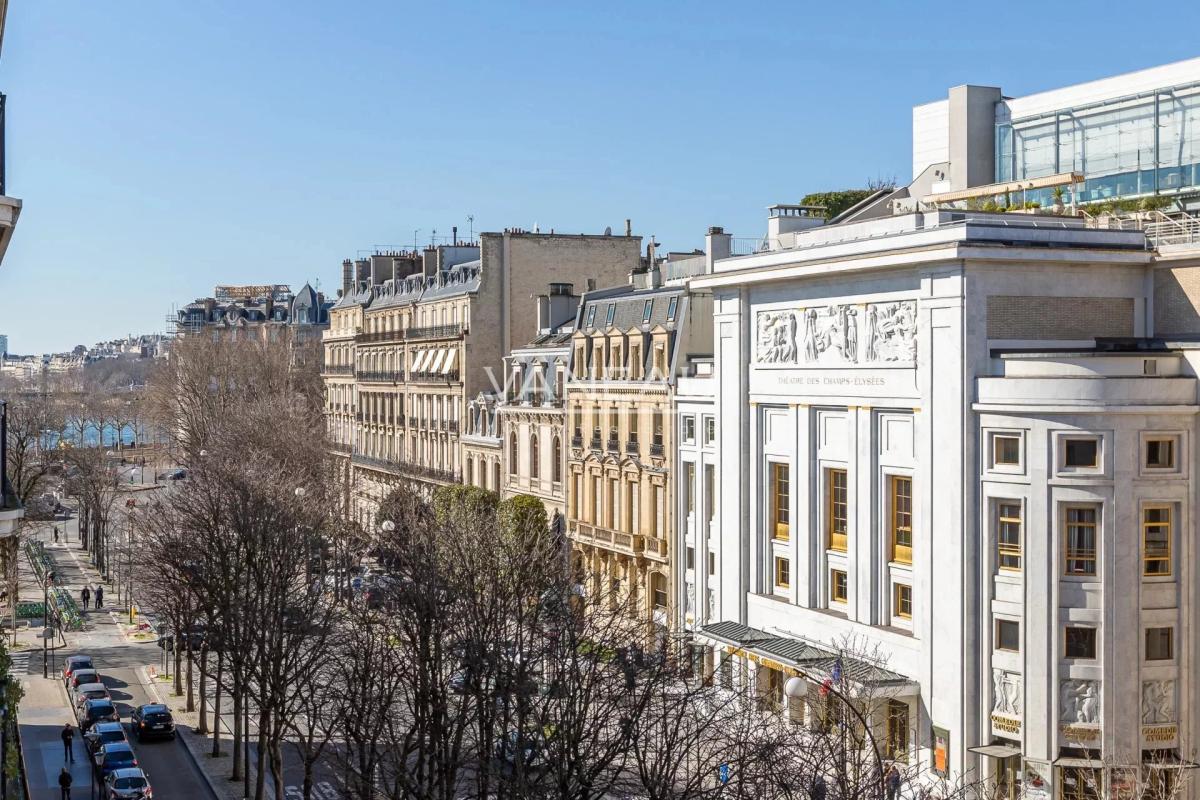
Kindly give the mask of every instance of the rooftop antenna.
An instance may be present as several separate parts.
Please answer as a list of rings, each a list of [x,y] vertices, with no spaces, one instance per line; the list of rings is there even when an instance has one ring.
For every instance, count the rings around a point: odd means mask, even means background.
[[[474,219],[473,215],[468,215],[469,231],[470,229],[469,240],[474,243],[473,226]]]
[[[419,252],[418,241],[418,235],[421,229],[414,229],[413,234],[413,249],[414,253]]]
[[[431,230],[431,246],[436,246],[436,240],[437,232],[436,228]]]

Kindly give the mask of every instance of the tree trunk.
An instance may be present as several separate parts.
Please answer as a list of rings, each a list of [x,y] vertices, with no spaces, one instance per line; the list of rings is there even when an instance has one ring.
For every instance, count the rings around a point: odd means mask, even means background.
[[[195,703],[193,673],[194,658],[190,643],[190,636],[189,634],[186,658],[187,665],[186,684],[187,697],[186,702],[186,709],[189,713],[195,711]]]
[[[207,662],[208,652],[206,646],[202,646],[200,657],[199,680],[199,694],[200,698],[199,721],[197,732],[201,735],[206,735],[208,731],[207,726],[207,713],[206,704],[204,699],[207,691],[207,670],[208,666]]]
[[[241,684],[235,671],[232,690],[233,708],[233,723],[232,727],[233,735],[233,760],[231,780],[235,781],[240,779],[242,775],[241,771],[243,758],[242,736],[244,735],[242,728],[243,715],[242,710],[244,699]]]
[[[174,695],[177,697],[183,694],[181,671],[182,663],[182,652],[180,648],[181,642],[179,627],[177,625],[173,651],[174,663]]]
[[[271,745],[271,771],[274,788],[275,800],[285,800],[285,787],[283,771],[283,759],[281,751],[280,738],[277,732]]]
[[[224,661],[223,651],[218,651],[218,657],[214,688],[215,696],[213,708],[213,736],[212,757],[220,757],[220,738],[221,716],[222,685]]]
[[[261,714],[258,721],[259,729],[256,744],[255,765],[256,769],[255,782],[255,800],[265,800],[265,782],[267,770],[268,751],[269,747],[263,718]]]

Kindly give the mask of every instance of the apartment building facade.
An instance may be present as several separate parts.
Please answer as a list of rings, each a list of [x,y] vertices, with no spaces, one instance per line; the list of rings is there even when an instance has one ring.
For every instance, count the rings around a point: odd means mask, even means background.
[[[570,438],[567,461],[568,533],[575,551],[575,566],[589,592],[602,593],[625,605],[632,618],[646,624],[646,630],[664,637],[679,614],[674,525],[675,435],[672,417],[677,381],[693,356],[711,355],[710,295],[691,292],[683,285],[664,286],[652,251],[646,263],[654,265],[631,276],[630,285],[587,293],[580,304],[572,339],[571,375],[567,382],[566,422]]]
[[[347,498],[352,516],[366,528],[372,525],[377,504],[402,481],[425,491],[464,480],[464,433],[471,403],[504,385],[499,366],[515,344],[531,341],[538,335],[537,316],[526,312],[528,299],[545,286],[546,274],[587,285],[589,281],[617,280],[639,262],[640,236],[543,234],[511,230],[482,234],[479,243],[431,247],[419,253],[383,253],[343,265],[343,293],[331,312],[331,326],[326,335],[326,378],[329,422],[334,448],[346,456]],[[480,462],[472,460],[472,478]]]
[[[1195,345],[1155,338],[1155,326],[1195,324],[1186,298],[1198,253],[1151,251],[1142,231],[1090,230],[1081,220],[934,212],[779,232],[768,251],[722,260],[691,284],[714,292],[718,498],[713,613],[696,628],[708,670],[745,681],[806,724],[820,724],[829,702],[820,689],[837,664],[859,693],[879,699],[864,709],[886,756],[947,777],[990,776],[1004,793],[1087,797],[1090,777],[1129,764],[1136,779],[1161,780],[1191,752],[1200,700],[1189,673],[1199,651],[1189,625],[1196,608],[1194,491]],[[793,675],[803,690],[782,695]]]

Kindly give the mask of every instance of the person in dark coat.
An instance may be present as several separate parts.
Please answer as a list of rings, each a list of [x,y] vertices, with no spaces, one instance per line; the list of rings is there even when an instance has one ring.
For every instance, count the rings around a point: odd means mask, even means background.
[[[80,594],[84,611],[90,607],[91,592],[89,587],[85,585],[82,589]]]
[[[73,749],[73,745],[74,731],[73,727],[70,723],[66,723],[61,733],[61,738],[64,745],[64,761],[74,762]]]
[[[95,592],[95,608],[100,609],[102,605],[103,599],[103,587],[98,585]]]
[[[58,782],[61,789],[61,800],[71,800],[71,794],[72,776],[65,766],[63,767],[58,778]]]
[[[887,800],[897,800],[901,784],[901,775],[897,766],[893,763],[890,768],[885,777],[885,787]]]

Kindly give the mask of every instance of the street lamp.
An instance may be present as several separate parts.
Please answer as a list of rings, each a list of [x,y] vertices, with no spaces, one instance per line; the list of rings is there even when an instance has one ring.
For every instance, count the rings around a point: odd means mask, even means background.
[[[870,783],[875,787],[874,792],[877,798],[883,795],[883,777],[885,773],[882,757],[870,726],[859,710],[853,705],[847,697],[832,686],[833,681],[828,681],[822,684],[824,690],[829,694],[835,697],[854,715],[868,737],[876,765],[877,774]],[[802,670],[796,670],[799,676],[793,676],[786,681],[783,688],[784,694],[790,698],[799,698],[806,697],[809,682],[816,682],[811,676]],[[845,758],[844,747],[841,758]]]
[[[43,643],[43,678],[48,678],[48,654],[47,652],[48,640],[52,633],[49,624],[48,589],[55,579],[55,573],[51,571],[47,572],[43,580],[43,629],[42,633]]]

